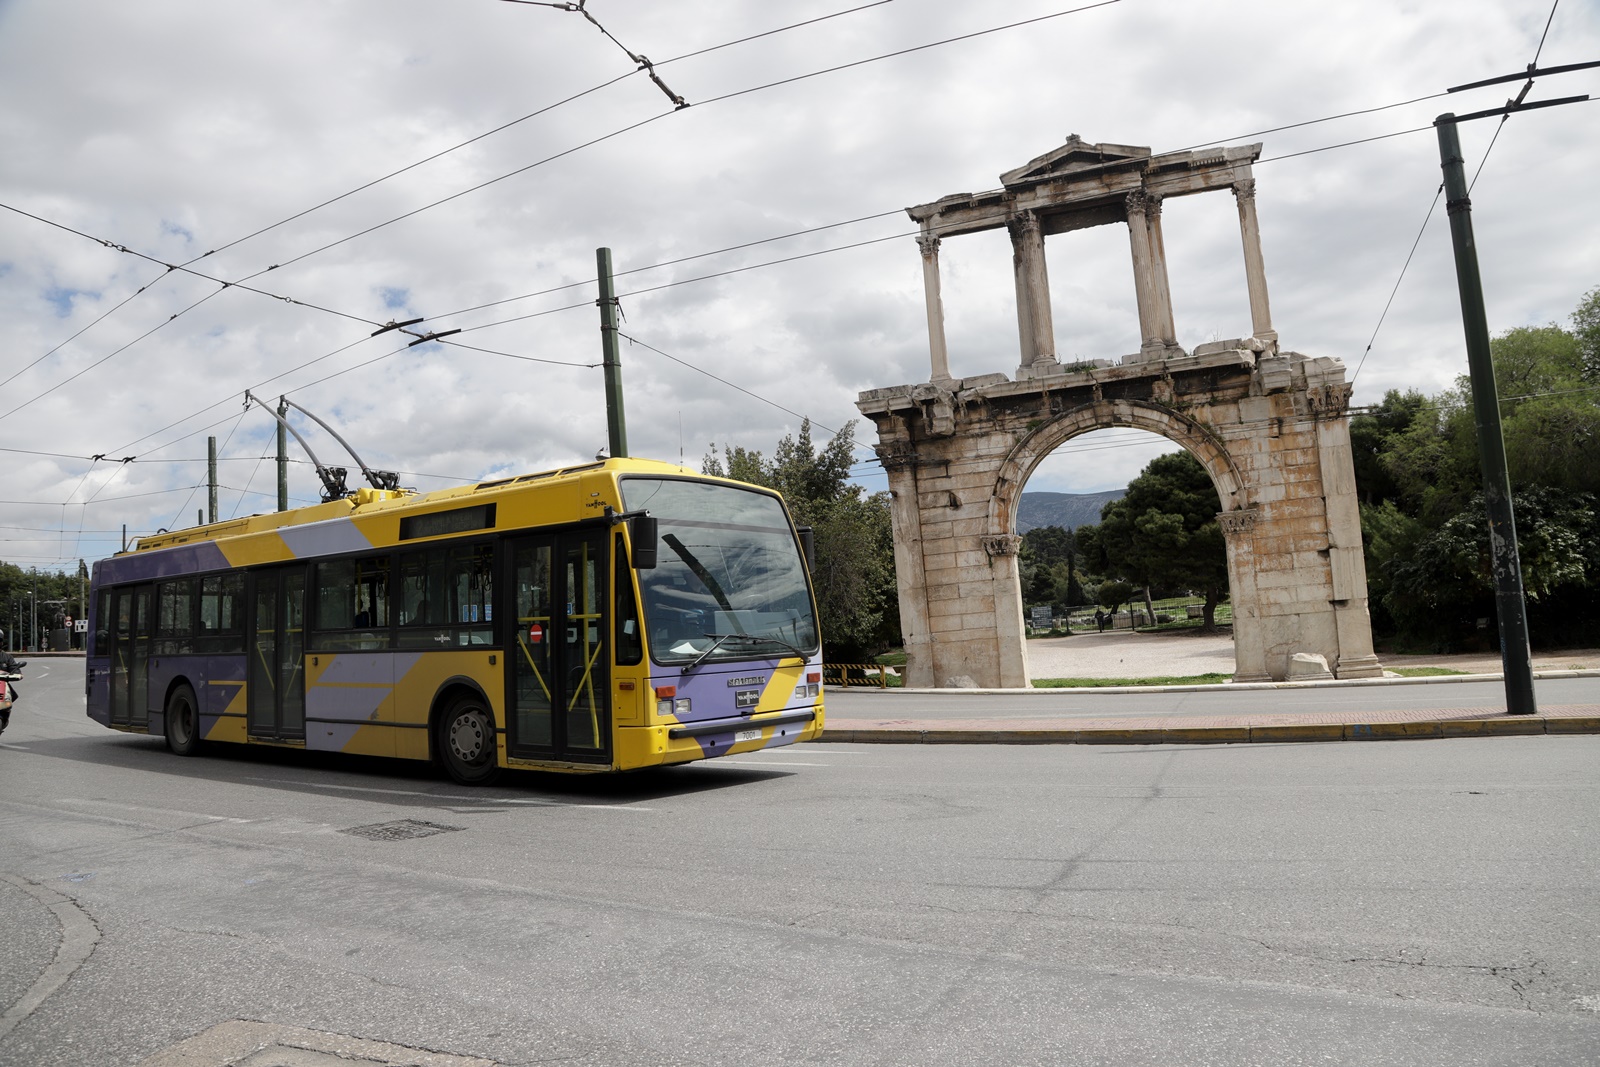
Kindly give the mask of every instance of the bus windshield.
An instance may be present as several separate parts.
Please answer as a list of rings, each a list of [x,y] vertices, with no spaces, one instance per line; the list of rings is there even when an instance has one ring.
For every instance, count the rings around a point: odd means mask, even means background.
[[[659,523],[658,567],[638,572],[643,593],[645,622],[653,660],[662,664],[681,664],[810,654],[818,648],[818,631],[799,546],[779,498],[767,493],[684,479],[630,477],[621,482],[627,510],[647,509]]]

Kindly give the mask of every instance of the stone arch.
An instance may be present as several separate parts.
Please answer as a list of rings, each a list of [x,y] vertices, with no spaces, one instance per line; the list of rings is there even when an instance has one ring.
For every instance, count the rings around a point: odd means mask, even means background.
[[[1038,424],[1021,438],[999,465],[991,498],[989,532],[991,536],[1015,534],[1016,509],[1024,486],[1038,465],[1059,446],[1078,436],[1098,429],[1129,428],[1151,432],[1183,447],[1203,465],[1217,490],[1222,513],[1248,508],[1248,484],[1225,443],[1212,431],[1180,411],[1139,400],[1107,401],[1103,399],[1076,406]]]
[[[1348,424],[1349,386],[1342,362],[1280,350],[1268,303],[1252,172],[1261,144],[1153,154],[1148,147],[1086,143],[1074,134],[1064,145],[1001,175],[1002,189],[949,196],[906,210],[918,222],[932,369],[929,382],[863,391],[856,406],[878,427],[878,453],[888,475],[909,686],[1026,686],[1029,676],[1017,570],[1016,504],[1029,474],[1058,444],[1088,430],[1121,426],[1149,430],[1188,449],[1205,467],[1217,487],[1235,621],[1236,681],[1283,679],[1296,653],[1318,654],[1341,679],[1382,674],[1372,649],[1365,571]],[[1237,202],[1251,316],[1251,335],[1185,349],[1177,344],[1165,261],[1161,204],[1168,197],[1230,189]],[[1138,353],[1064,364],[1057,358],[1044,250],[1045,236],[1108,224],[1128,226],[1142,342]],[[953,378],[946,348],[938,255],[944,238],[1005,227],[1012,237],[1021,360],[1016,373]]]
[[[1217,485],[1233,605],[1237,681],[1282,680],[1297,653],[1319,654],[1338,678],[1369,677],[1382,673],[1372,649],[1362,546],[1348,431],[1348,387],[1341,362],[1280,352],[1254,340],[1211,344],[1192,355],[1111,366],[1073,366],[1020,381],[997,375],[867,391],[857,404],[879,429],[878,453],[888,472],[908,685],[1025,687],[1030,677],[1018,579],[1015,507],[1027,476],[1050,450],[1078,433],[1119,426],[1149,430],[1190,449]]]

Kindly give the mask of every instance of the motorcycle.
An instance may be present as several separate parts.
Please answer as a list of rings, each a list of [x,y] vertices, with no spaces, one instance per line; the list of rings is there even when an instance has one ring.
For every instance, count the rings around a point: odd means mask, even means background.
[[[12,671],[0,671],[0,735],[9,725],[12,708],[17,698],[17,693],[12,683],[22,679],[21,669],[27,665],[25,661],[14,660]]]

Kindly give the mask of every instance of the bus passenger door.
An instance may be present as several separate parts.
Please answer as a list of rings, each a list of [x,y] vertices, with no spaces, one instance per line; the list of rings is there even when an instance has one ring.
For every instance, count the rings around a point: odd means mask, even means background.
[[[609,763],[611,746],[607,601],[605,585],[609,563],[604,529],[527,537],[512,543],[513,663],[509,675],[511,716],[508,743],[514,755],[571,762]]]
[[[305,735],[304,700],[305,604],[306,571],[303,565],[252,572],[249,596],[251,631],[247,677],[248,687],[248,736],[270,739],[303,739]]]
[[[113,595],[113,622],[110,629],[112,642],[111,656],[110,719],[111,724],[147,727],[149,708],[148,679],[153,624],[154,594],[153,584],[119,589]]]

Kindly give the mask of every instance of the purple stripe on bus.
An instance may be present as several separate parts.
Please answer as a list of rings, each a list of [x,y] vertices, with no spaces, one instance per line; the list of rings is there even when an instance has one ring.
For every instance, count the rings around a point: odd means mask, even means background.
[[[228,569],[230,565],[219,547],[213,541],[117,556],[98,563],[97,584],[104,585],[151,580],[199,572]]]

